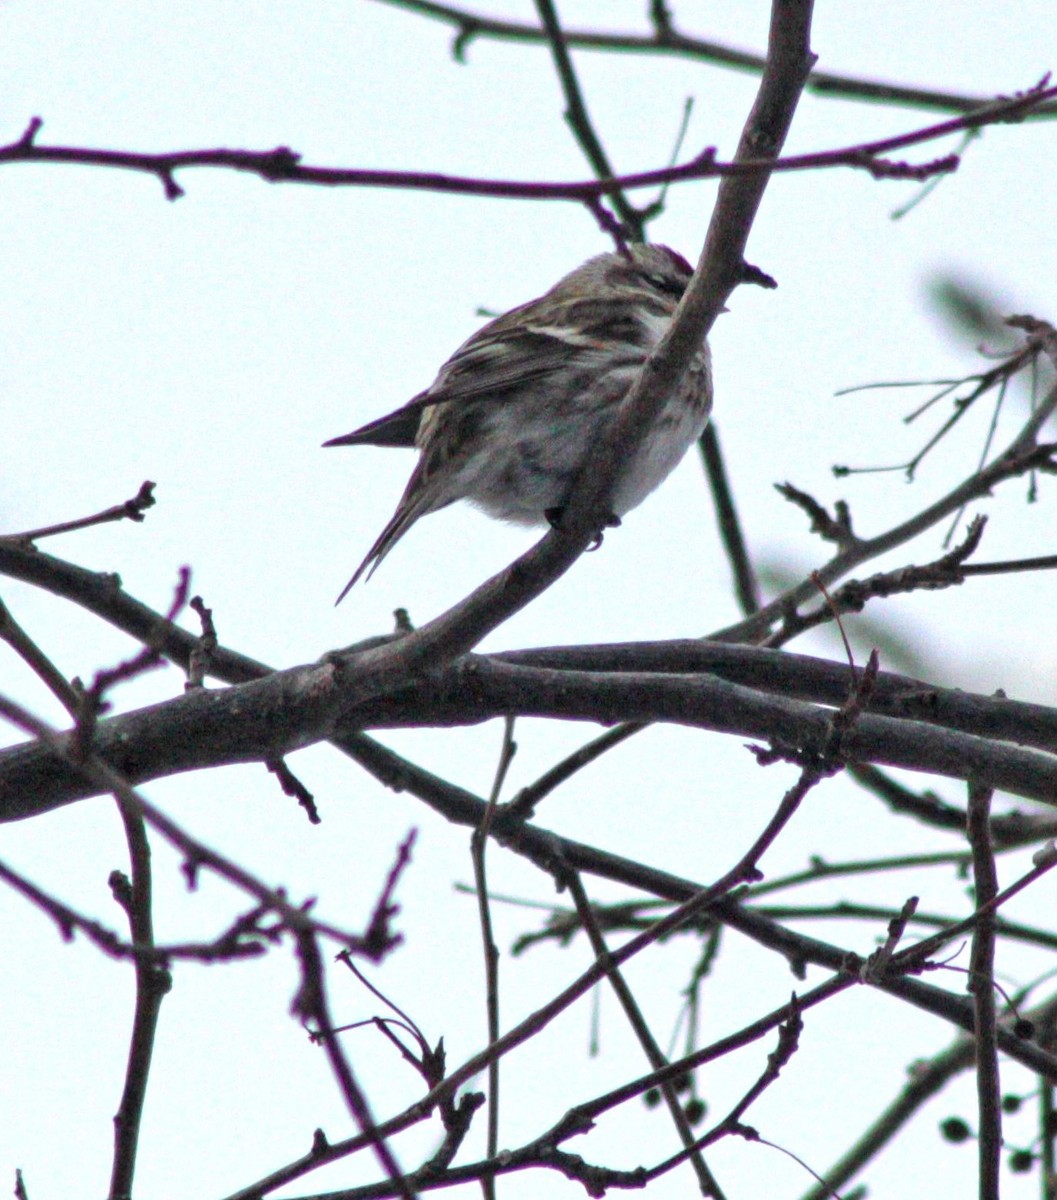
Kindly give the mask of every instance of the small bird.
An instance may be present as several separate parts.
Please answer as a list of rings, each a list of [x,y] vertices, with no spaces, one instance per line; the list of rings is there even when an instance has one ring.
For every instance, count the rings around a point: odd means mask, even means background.
[[[587,260],[543,295],[498,317],[474,333],[446,362],[431,385],[394,412],[324,444],[417,447],[421,454],[394,514],[338,598],[338,603],[369,568],[368,577],[418,518],[466,498],[493,517],[523,525],[557,524],[586,454],[610,423],[648,356],[665,331],[693,272],[687,260],[662,245],[635,245],[622,252],[605,253]],[[667,477],[705,428],[713,401],[708,343],[702,342],[677,390],[659,414],[633,459],[624,466],[614,483],[611,524],[616,524]]]

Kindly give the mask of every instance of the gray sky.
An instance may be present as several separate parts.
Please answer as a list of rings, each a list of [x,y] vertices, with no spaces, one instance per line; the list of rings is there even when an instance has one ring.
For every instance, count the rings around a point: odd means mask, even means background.
[[[272,186],[228,171],[185,171],[177,204],[149,176],[76,167],[11,165],[0,171],[0,407],[0,528],[18,530],[95,512],[156,480],[158,504],[142,525],[120,524],[57,539],[45,548],[121,578],[133,595],[164,609],[185,563],[228,645],[282,667],[389,628],[397,605],[424,623],[533,543],[535,533],[500,526],[461,504],[420,522],[372,579],[335,610],[333,599],[392,511],[413,461],[407,452],[319,447],[419,392],[481,318],[535,296],[606,242],[583,209],[383,191]],[[890,217],[917,189],[844,169],[774,179],[749,243],[749,257],[780,282],[777,292],[740,288],[713,332],[717,417],[751,547],[774,568],[804,573],[827,553],[770,485],[788,478],[827,503],[845,496],[863,533],[883,529],[938,495],[981,453],[986,413],[938,451],[911,487],[892,474],[834,480],[830,465],[902,462],[935,426],[901,424],[920,392],[833,393],[858,383],[965,375],[982,361],[946,331],[928,301],[928,281],[949,274],[990,290],[1004,308],[1057,320],[1057,239],[1053,238],[1054,127],[991,128],[971,146],[959,171],[901,221]],[[144,151],[289,145],[309,163],[542,180],[589,174],[561,118],[562,98],[543,51],[476,41],[458,66],[445,28],[376,2],[128,4],[12,1],[0,8],[5,143],[42,116],[41,142]],[[460,1062],[484,1042],[484,1016],[463,1003],[482,968],[474,904],[450,884],[471,879],[467,837],[321,747],[290,760],[320,802],[324,826],[312,829],[259,766],[151,784],[147,793],[194,833],[348,926],[363,925],[400,839],[419,826],[414,865],[400,889],[406,945],[372,977]],[[335,1140],[351,1130],[322,1058],[286,1013],[296,974],[287,954],[221,972],[183,965],[164,1008],[137,1180],[143,1197],[223,1195],[306,1151],[316,1125]],[[4,1076],[23,1085],[0,1102],[0,1176],[22,1166],[33,1199],[103,1193],[132,999],[131,971],[60,940],[42,916],[0,890],[5,968]],[[579,777],[539,814],[544,825],[698,880],[715,878],[745,848],[793,777],[787,766],[762,775],[735,739],[657,728]],[[486,648],[699,636],[738,617],[698,464],[692,454],[661,490],[536,603],[487,640]],[[823,68],[976,95],[1029,88],[1054,64],[1049,3],[926,5],[888,1],[818,5],[813,43]],[[864,991],[819,1014],[788,1084],[752,1115],[762,1132],[822,1169],[902,1083],[907,1062],[946,1043],[934,1025]],[[1012,579],[891,602],[883,616],[916,643],[937,682],[1055,702],[1047,581]],[[651,169],[669,158],[686,96],[696,101],[683,156],[712,144],[729,158],[755,89],[753,77],[677,60],[578,55],[591,111],[619,170]],[[587,1057],[590,1012],[582,1005],[506,1069],[503,1144],[516,1145],[581,1100],[632,1074],[638,1054],[609,995],[603,999],[601,1057]],[[64,899],[118,926],[105,877],[125,856],[112,802],[101,798],[1,832],[0,855]],[[901,827],[839,782],[817,793],[767,865],[769,875],[803,865],[808,855],[925,850],[949,844],[917,827]],[[127,641],[56,601],[5,580],[3,599],[68,674],[86,677],[129,652]],[[917,128],[939,117],[805,96],[786,151],[828,149]],[[488,792],[501,732],[494,726],[383,735],[388,744],[476,792]],[[213,878],[187,896],[173,855],[158,846],[159,938],[209,937],[243,904]],[[869,1174],[876,1195],[905,1196],[972,1178],[972,1152],[938,1144],[930,1126]],[[716,980],[702,1035],[728,1032],[752,988],[751,1016],[785,1000],[794,982],[731,938],[732,972]],[[1028,508],[1016,484],[991,505],[990,558],[1053,552],[1052,482]],[[572,1150],[629,1167],[671,1151],[667,1119],[633,1105]],[[503,1024],[513,1023],[588,962],[582,946],[504,961]],[[796,1196],[810,1180],[785,1156],[737,1144],[715,1155],[733,1195]],[[681,5],[674,12],[686,30],[759,50],[766,38],[766,5]],[[673,189],[651,235],[696,259],[716,191],[709,182]],[[378,1114],[412,1100],[416,1082],[372,1033],[349,1042]],[[511,791],[596,731],[522,722]],[[645,966],[658,1030],[670,1028],[694,948],[683,945]],[[500,849],[491,858],[495,890],[550,903],[547,883]],[[764,1050],[721,1065],[707,1080],[714,1115],[760,1071]],[[2,647],[0,687],[59,724],[58,707]],[[825,1094],[808,1054],[869,1065],[869,1086]],[[119,708],[175,696],[183,683],[172,668],[124,689]],[[323,1172],[289,1195],[373,1179],[376,1166],[364,1158]],[[331,999],[341,1020],[365,1019],[375,1003],[335,971]],[[562,1180],[503,1182],[506,1197],[574,1195]],[[535,916],[500,906],[496,939],[504,950]],[[954,909],[961,885],[929,876],[928,907]],[[605,26],[639,28],[641,3],[605,5]],[[435,1144],[433,1128],[397,1145],[408,1166]],[[935,557],[938,533],[881,565]],[[597,20],[601,5],[561,5],[569,25]],[[680,1173],[649,1192],[657,1200],[687,1193]],[[1012,435],[1019,399],[999,425],[998,444]],[[532,5],[510,3],[491,10],[530,18]],[[918,161],[955,148],[943,142],[912,153]],[[822,636],[796,648],[836,653]]]

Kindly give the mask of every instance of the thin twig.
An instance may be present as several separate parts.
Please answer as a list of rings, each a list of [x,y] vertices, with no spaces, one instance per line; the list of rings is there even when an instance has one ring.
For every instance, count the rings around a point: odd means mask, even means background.
[[[892,909],[881,905],[863,904],[840,900],[830,904],[761,904],[753,906],[755,910],[779,921],[798,920],[865,920],[890,919],[894,915]],[[1035,945],[1052,951],[1057,949],[1057,933],[1046,929],[996,918],[995,931],[1004,939]],[[956,923],[954,918],[936,913],[914,911],[911,920],[915,925],[946,930]]]
[[[992,790],[971,783],[968,790],[968,840],[972,854],[975,898],[979,914],[973,933],[968,989],[974,1000],[976,1067],[978,1106],[979,1200],[999,1200],[1002,1139],[1001,1095],[996,1036],[997,1024],[994,971],[996,936],[996,919],[993,905],[1000,894],[989,830]]]
[[[6,539],[17,542],[29,542],[102,524],[122,520],[143,521],[145,511],[156,503],[152,492],[156,484],[150,481],[145,481],[135,496],[119,504],[108,508],[90,516],[18,533],[3,535]]]
[[[862,874],[871,876],[883,872],[933,866],[951,866],[960,867],[968,862],[968,856],[963,852],[938,853],[898,856],[842,862],[827,862],[813,855],[810,868],[750,886],[746,894],[747,900],[755,901],[764,895],[836,877]]]
[[[734,578],[736,595],[743,614],[749,617],[760,608],[759,584],[748,550],[735,505],[719,441],[718,431],[714,418],[706,428],[700,439],[699,446],[715,509],[721,538]]]
[[[765,68],[765,56],[676,30],[669,19],[654,22],[652,34],[629,34],[579,28],[565,30],[565,43],[572,48],[606,52],[673,55],[758,74]],[[887,82],[815,69],[809,76],[805,89],[822,96],[930,110],[961,112],[971,111],[989,102],[991,98]],[[461,61],[470,42],[477,37],[539,45],[547,40],[544,31],[537,25],[498,18],[434,0],[380,0],[384,3],[454,26],[458,31],[453,51]],[[1037,114],[1041,117],[1057,115],[1057,104]]]
[[[907,520],[872,538],[857,538],[841,547],[834,556],[817,571],[819,578],[828,586],[863,563],[908,542],[958,510],[968,501],[988,495],[999,482],[1054,463],[1054,447],[1037,442],[1040,429],[1057,409],[1057,385],[1055,385],[1002,454],[986,467],[967,478],[944,496]],[[760,641],[769,636],[773,624],[784,619],[812,596],[816,585],[809,579],[789,590],[748,619],[712,634],[717,640]]]
[[[534,0],[566,102],[566,120],[583,151],[595,175],[599,180],[612,179],[616,176],[605,150],[594,129],[555,8],[552,0]],[[642,213],[632,206],[621,188],[615,187],[606,193],[606,197],[615,207],[629,239],[640,243],[643,239]]]
[[[500,1031],[498,962],[499,952],[494,940],[486,871],[486,852],[492,824],[505,778],[516,751],[516,744],[513,739],[514,717],[507,717],[504,722],[504,736],[490,796],[481,823],[472,835],[471,849],[485,966],[488,1045],[493,1045],[499,1040]],[[488,1065],[488,1082],[487,1158],[494,1159],[498,1150],[500,1083],[499,1061],[496,1057]],[[495,1184],[493,1175],[484,1175],[481,1180],[484,1200],[495,1200]]]
[[[884,801],[893,813],[908,816],[939,829],[963,832],[966,824],[966,810],[944,800],[930,789],[915,792],[872,764],[859,762],[848,765],[847,772],[868,791]],[[1015,809],[1009,812],[991,815],[991,834],[993,841],[1004,851],[1057,836],[1057,817]]]
[[[737,1135],[752,1141],[760,1139],[756,1130],[743,1124],[742,1117],[767,1089],[776,1082],[781,1071],[799,1048],[799,1040],[803,1027],[802,1014],[795,992],[789,1006],[789,1016],[778,1028],[779,1037],[776,1049],[769,1054],[766,1067],[759,1077],[721,1121],[695,1143],[695,1148],[705,1148],[728,1136]],[[685,1158],[688,1152],[684,1151],[658,1164],[649,1171],[650,1181],[668,1172]]]
[[[925,590],[939,590],[963,584],[967,573],[963,561],[978,548],[987,520],[978,515],[970,523],[964,539],[960,544],[934,561],[920,565],[912,564],[875,574],[863,580],[851,579],[830,594],[815,571],[810,578],[823,594],[825,601],[813,610],[788,613],[781,626],[764,644],[776,648],[787,643],[804,632],[832,620],[837,620],[846,650],[850,654],[849,644],[839,617],[844,613],[860,613],[870,600]],[[854,547],[856,539],[851,535],[841,543],[844,548]]]
[[[1036,853],[1032,868],[1006,888],[983,901],[978,899],[976,908],[972,915],[909,947],[896,956],[892,966],[902,970],[916,970],[945,945],[954,939],[974,932],[982,919],[990,920],[999,908],[1057,866],[1057,854],[1052,845]]]
[[[258,957],[265,952],[266,943],[278,941],[279,925],[265,927],[261,922],[266,910],[261,905],[241,916],[211,942],[194,942],[141,945],[135,942],[123,940],[115,931],[88,917],[44,891],[6,863],[0,861],[0,879],[51,918],[64,940],[70,940],[76,932],[81,932],[99,949],[112,958],[135,961],[145,960],[156,968],[165,968],[172,960],[183,959],[205,963],[226,962],[241,958]]]
[[[73,687],[51,659],[25,631],[15,619],[4,602],[0,598],[0,637],[39,677],[72,717],[76,718],[80,710],[81,694]]]
[[[653,1070],[661,1071],[670,1064],[656,1041],[632,992],[619,968],[611,963],[609,952],[578,871],[565,871],[561,878],[570,891],[580,921],[597,960],[603,967],[628,1021]],[[675,1127],[697,1178],[701,1194],[723,1200],[724,1193],[700,1151],[695,1146],[695,1137],[671,1081],[665,1079],[659,1086]]]
[[[561,760],[531,784],[522,789],[503,809],[504,820],[527,820],[533,815],[537,804],[576,773],[616,746],[648,726],[641,723],[623,723],[591,740]]]
[[[131,1195],[143,1113],[162,1000],[171,989],[173,976],[166,965],[138,956],[135,962],[136,998],[123,1090],[114,1122],[114,1149],[109,1196],[110,1200],[124,1200]],[[111,877],[111,887],[125,908],[133,943],[150,950],[155,946],[153,929],[151,855],[145,822],[141,812],[119,795],[115,795],[128,846],[132,873],[130,881],[115,872]]]
[[[330,1016],[325,987],[324,970],[316,935],[311,929],[302,927],[296,934],[297,949],[301,970],[301,983],[292,1005],[293,1012],[314,1026],[349,1110],[395,1189],[396,1194],[406,1200],[415,1200],[416,1193],[397,1162],[384,1133],[379,1130],[366,1096],[362,1090],[344,1053]]]
[[[123,776],[94,753],[76,761],[76,770],[90,779],[99,792],[116,793],[131,809],[141,812],[148,824],[159,832],[184,855],[183,873],[192,888],[202,867],[213,871],[275,913],[294,931],[305,929],[337,941],[356,952],[364,952],[364,939],[310,915],[305,908],[292,904],[282,892],[268,888],[238,864],[191,836],[132,787]],[[71,752],[69,740],[8,698],[0,695],[0,716],[41,742],[59,759],[66,760]]]
[[[801,1200],[830,1200],[893,1140],[913,1117],[917,1115],[927,1102],[943,1091],[954,1077],[968,1068],[973,1060],[973,1044],[970,1038],[960,1035],[949,1049],[927,1061],[915,1064],[909,1079],[895,1099],[849,1148],[845,1154],[824,1174],[822,1182],[803,1195]]]
[[[284,145],[268,151],[217,148],[153,154],[78,147],[40,145],[35,138],[41,122],[35,117],[23,137],[0,148],[0,165],[13,162],[64,163],[129,170],[153,175],[162,182],[166,198],[174,201],[185,194],[175,180],[175,172],[193,168],[227,169],[254,175],[266,181],[330,187],[375,187],[499,198],[573,202],[588,206],[597,218],[599,198],[618,188],[630,190],[719,177],[734,177],[841,167],[863,170],[877,179],[924,178],[958,169],[958,160],[951,154],[920,165],[891,163],[884,155],[971,129],[1025,118],[1057,96],[1057,88],[1036,88],[1010,99],[995,101],[962,116],[902,135],[848,147],[772,160],[749,153],[730,162],[718,161],[711,147],[680,165],[604,179],[557,182],[526,181],[454,176],[439,172],[397,171],[304,166],[299,155]]]

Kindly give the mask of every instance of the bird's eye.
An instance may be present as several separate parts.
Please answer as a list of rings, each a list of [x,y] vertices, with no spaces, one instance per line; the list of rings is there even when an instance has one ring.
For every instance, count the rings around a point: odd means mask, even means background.
[[[678,298],[682,296],[685,291],[689,278],[678,278],[673,275],[666,275],[644,272],[643,277],[658,290],[673,295]]]

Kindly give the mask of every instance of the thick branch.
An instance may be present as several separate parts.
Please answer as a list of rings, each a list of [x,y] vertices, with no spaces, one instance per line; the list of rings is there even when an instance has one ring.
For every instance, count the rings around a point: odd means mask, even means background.
[[[723,642],[684,639],[671,641],[548,647],[507,652],[492,656],[498,662],[563,671],[610,673],[708,674],[764,692],[836,707],[846,698],[849,677],[846,665],[805,655]],[[1057,752],[1057,709],[1000,697],[976,694],[889,672],[879,672],[867,711],[929,723],[945,728]],[[164,656],[186,671],[199,640],[125,592],[113,575],[97,573],[32,549],[4,543],[0,538],[0,573],[41,587],[84,608],[138,640],[155,645]],[[494,714],[483,708],[481,699],[462,695],[445,675],[401,687],[390,697],[359,708],[364,723],[386,728],[428,722],[429,713],[444,724],[472,723]],[[211,652],[207,675],[233,685],[272,675],[274,668],[219,645]]]
[[[611,723],[625,720],[674,723],[768,741],[809,754],[822,753],[828,733],[831,710],[737,684],[709,675],[554,670],[474,655],[414,687],[395,690],[384,698],[359,699],[355,670],[338,672],[332,663],[292,668],[251,683],[223,690],[195,690],[167,702],[98,723],[93,749],[134,783],[195,769],[270,759],[305,746],[375,726],[473,724],[502,715],[527,715]],[[923,720],[864,714],[844,739],[845,757],[980,782],[1030,798],[1057,802],[1057,756],[1017,748],[1002,741],[936,727]],[[98,789],[40,747],[30,743],[0,753],[0,820],[21,819],[95,793]],[[936,690],[900,692],[901,676],[883,686],[884,703],[898,711],[926,714],[934,721],[945,710]],[[1051,740],[1057,714],[1037,706],[1016,705],[1010,714],[1029,711]],[[984,706],[984,698],[943,695],[963,721]],[[992,699],[992,714],[1011,703]],[[1015,718],[1006,724],[1012,736],[1018,736]]]

